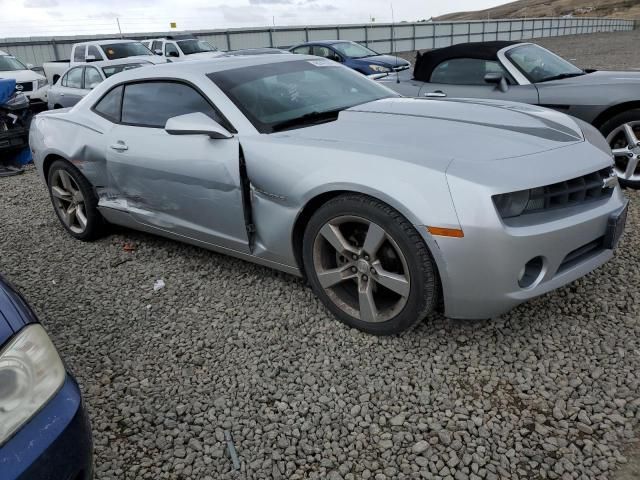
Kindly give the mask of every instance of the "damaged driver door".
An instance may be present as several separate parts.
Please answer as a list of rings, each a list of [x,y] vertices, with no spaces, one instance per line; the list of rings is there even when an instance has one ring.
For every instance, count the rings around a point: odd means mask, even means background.
[[[108,206],[126,211],[139,223],[173,234],[244,253],[249,251],[243,206],[239,167],[239,140],[220,125],[225,122],[208,101],[190,85],[173,81],[162,80],[131,83],[120,88],[122,97],[120,120],[108,134],[106,139],[108,179]]]

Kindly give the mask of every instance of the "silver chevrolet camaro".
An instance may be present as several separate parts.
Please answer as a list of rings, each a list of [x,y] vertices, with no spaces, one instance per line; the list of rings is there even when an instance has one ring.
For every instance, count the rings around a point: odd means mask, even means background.
[[[81,241],[97,237],[110,222],[211,249],[307,278],[316,294],[338,318],[350,326],[379,335],[403,332],[440,305],[451,318],[477,319],[497,316],[524,301],[575,280],[609,260],[624,227],[627,202],[612,171],[613,157],[605,140],[591,125],[563,114],[535,106],[487,100],[408,99],[332,61],[309,56],[271,55],[221,58],[210,61],[155,66],[123,72],[101,83],[73,108],[40,113],[31,127],[30,143],[38,171],[48,187],[55,211],[66,230]]]

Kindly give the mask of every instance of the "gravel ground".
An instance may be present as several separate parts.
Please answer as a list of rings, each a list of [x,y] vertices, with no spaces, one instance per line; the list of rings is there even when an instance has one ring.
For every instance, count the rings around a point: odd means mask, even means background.
[[[97,479],[418,479],[612,479],[621,466],[627,479],[636,478],[637,460],[629,448],[640,419],[640,232],[640,193],[632,192],[628,227],[614,260],[573,284],[522,306],[499,319],[477,322],[453,321],[437,316],[400,338],[377,338],[348,329],[332,318],[301,280],[248,263],[140,233],[120,229],[94,244],[75,241],[61,229],[34,169],[21,176],[0,180],[0,270],[27,295],[81,384],[93,424]],[[242,462],[240,471],[234,471],[223,444],[223,430],[231,430]],[[589,48],[587,36],[566,41]],[[154,293],[153,283],[162,278],[167,286]],[[135,252],[124,251],[124,244],[134,244]]]

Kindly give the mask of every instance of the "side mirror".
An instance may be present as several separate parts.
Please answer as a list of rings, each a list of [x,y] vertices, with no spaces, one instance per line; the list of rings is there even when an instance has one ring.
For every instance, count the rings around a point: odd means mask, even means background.
[[[160,49],[156,49],[153,51],[156,55],[161,56],[162,56],[162,50]]]
[[[506,79],[503,74],[499,73],[487,73],[484,78],[484,82],[491,84],[495,84],[500,91],[504,93],[508,90],[508,83]]]
[[[174,51],[170,51],[167,56],[171,57],[175,57],[175,58],[179,57],[179,56],[178,52]]]
[[[165,131],[171,135],[206,135],[213,139],[228,139],[233,138],[233,135],[215,121],[206,115],[200,112],[191,113],[174,117],[167,120],[165,127]]]
[[[34,65],[30,63],[27,63],[26,65],[27,69],[32,70],[34,67]]]

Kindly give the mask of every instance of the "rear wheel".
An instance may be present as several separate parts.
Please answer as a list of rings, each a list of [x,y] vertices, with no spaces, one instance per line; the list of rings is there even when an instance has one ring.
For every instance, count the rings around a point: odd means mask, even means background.
[[[303,244],[303,257],[305,269],[313,290],[335,316],[346,324],[363,331],[378,335],[396,334],[405,331],[424,318],[436,305],[438,293],[438,278],[432,258],[423,240],[410,222],[389,206],[372,198],[359,195],[344,195],[331,200],[320,208],[312,217],[306,229]]]
[[[97,208],[97,199],[90,184],[82,174],[71,164],[63,160],[56,160],[50,167],[48,175],[48,186],[52,203],[55,211],[64,228],[75,238],[86,241],[96,239],[103,231],[104,221]]]
[[[614,169],[619,179],[621,185],[636,189],[640,188],[640,109],[634,109],[617,115],[602,125],[601,130],[612,150],[615,158],[615,164]]]

